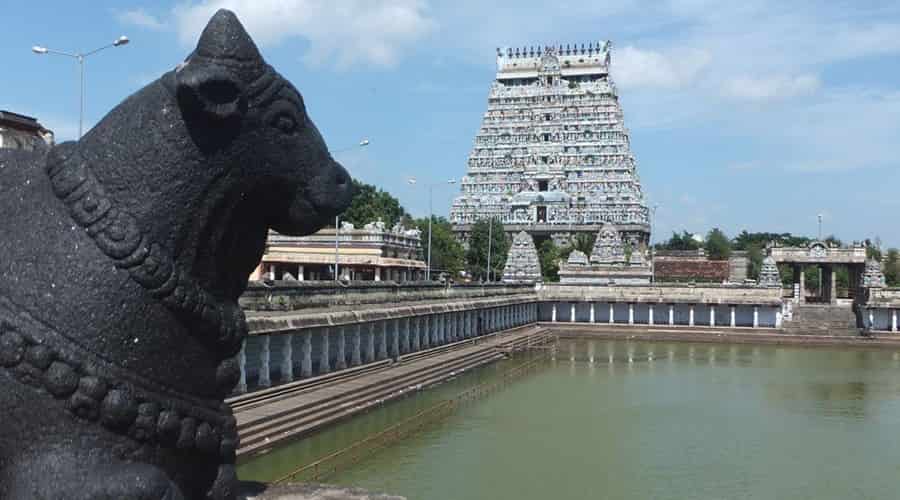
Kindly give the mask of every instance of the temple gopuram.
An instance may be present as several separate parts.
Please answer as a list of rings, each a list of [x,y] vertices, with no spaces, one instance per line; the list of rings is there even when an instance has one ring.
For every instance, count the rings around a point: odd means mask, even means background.
[[[512,235],[524,230],[538,242],[550,237],[559,245],[565,245],[578,233],[596,234],[604,224],[613,224],[626,242],[636,249],[644,248],[649,240],[650,227],[648,210],[643,194],[615,86],[610,74],[610,42],[576,46],[555,46],[497,50],[497,76],[491,86],[487,109],[468,160],[467,175],[461,180],[461,193],[453,202],[450,215],[457,236],[466,243],[472,225],[481,218],[495,217],[502,221],[505,231]]]

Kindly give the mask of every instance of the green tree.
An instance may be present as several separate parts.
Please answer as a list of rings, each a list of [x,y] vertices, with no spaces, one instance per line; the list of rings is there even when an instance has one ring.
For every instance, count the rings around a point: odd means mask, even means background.
[[[474,224],[470,233],[469,248],[466,257],[468,269],[474,280],[487,280],[486,270],[487,266],[488,240],[489,232],[491,236],[491,258],[490,267],[492,280],[498,280],[502,278],[502,269],[505,264],[510,245],[510,241],[505,234],[502,222],[497,218],[491,219],[481,219]]]
[[[560,248],[554,243],[552,239],[545,239],[537,248],[541,271],[544,281],[549,282],[555,282],[559,281],[559,261],[562,256]],[[569,247],[568,249],[569,253],[573,248]]]
[[[723,231],[718,228],[713,228],[707,235],[705,243],[705,247],[708,258],[712,260],[726,260],[730,257],[731,249],[730,241]]]
[[[592,253],[596,238],[596,233],[578,233],[571,244],[572,249],[581,251],[589,257]]]
[[[433,278],[437,278],[436,274],[440,272],[448,272],[453,278],[458,277],[460,271],[464,269],[465,263],[465,252],[462,245],[453,234],[450,222],[444,217],[433,216],[432,223],[431,266]],[[423,250],[423,258],[427,258],[428,230],[428,217],[408,221],[421,231]]]
[[[869,239],[865,240],[866,249],[866,253],[867,259],[873,259],[881,262],[882,257],[882,253],[879,247],[880,245],[880,238],[876,238],[876,243]]]
[[[406,215],[405,209],[400,205],[399,200],[386,191],[369,184],[364,183],[354,179],[353,183],[355,194],[350,206],[342,215],[341,219],[352,223],[357,227],[361,227],[366,224],[380,219],[389,227],[394,225]]]
[[[812,241],[810,238],[802,236],[795,236],[790,233],[779,233],[761,232],[751,233],[745,230],[732,240],[732,250],[749,250],[750,246],[754,245],[763,250],[769,243],[774,242],[784,246],[806,246]]]
[[[700,249],[701,244],[695,240],[692,234],[685,230],[680,235],[676,232],[673,232],[672,236],[666,243],[660,243],[656,245],[657,249],[666,250],[687,251]]]

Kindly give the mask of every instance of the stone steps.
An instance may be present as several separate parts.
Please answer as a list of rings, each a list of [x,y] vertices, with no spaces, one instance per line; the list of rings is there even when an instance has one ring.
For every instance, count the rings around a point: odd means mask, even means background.
[[[859,335],[856,316],[851,306],[822,305],[799,305],[794,308],[792,320],[784,323],[784,331],[791,334],[844,335],[854,336]]]

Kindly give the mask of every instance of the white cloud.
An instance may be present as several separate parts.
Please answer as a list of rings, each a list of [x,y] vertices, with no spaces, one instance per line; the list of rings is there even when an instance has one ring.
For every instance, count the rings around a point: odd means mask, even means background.
[[[116,16],[119,22],[124,24],[133,25],[152,30],[161,30],[165,28],[165,24],[156,17],[140,8],[138,9],[130,10],[117,13]]]
[[[656,51],[639,49],[632,46],[626,46],[613,54],[612,65],[613,77],[617,83],[626,88],[650,87],[663,88],[679,88],[691,84],[710,63],[712,58],[709,52],[699,49],[672,51],[664,53]]]
[[[378,66],[391,66],[399,60],[401,53],[435,28],[435,23],[427,14],[422,0],[386,0],[378,2],[366,0],[342,0],[338,2],[327,0],[204,0],[197,4],[187,3],[176,6],[173,12],[180,40],[187,45],[193,43],[216,10],[226,8],[234,11],[239,17],[257,43],[261,45],[275,45],[287,39],[298,38],[306,40],[310,44],[304,56],[308,62],[316,64],[333,64],[339,67],[347,67],[358,62]]]
[[[764,77],[753,77],[743,76],[730,79],[723,84],[723,91],[726,96],[742,99],[758,101],[778,99],[800,96],[809,95],[817,91],[822,84],[816,75],[804,74],[803,75],[791,76],[780,75]]]

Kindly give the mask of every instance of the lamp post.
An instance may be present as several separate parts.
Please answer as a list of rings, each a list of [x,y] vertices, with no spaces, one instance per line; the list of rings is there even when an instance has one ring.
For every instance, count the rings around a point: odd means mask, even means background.
[[[433,205],[432,203],[433,199],[433,188],[436,186],[440,186],[445,184],[450,185],[457,183],[455,179],[450,179],[444,182],[428,184],[427,186],[429,191],[429,207],[428,230],[427,255],[426,281],[430,281],[431,259],[432,233]],[[417,182],[415,178],[409,178],[408,181],[410,185],[415,185]]]
[[[489,220],[488,249],[487,252],[486,276],[486,280],[489,284],[491,280],[491,263],[492,241],[492,225],[493,217],[490,217]]]
[[[821,241],[822,239],[822,224],[823,216],[820,212],[817,216],[818,222],[818,240]]]
[[[654,233],[653,226],[655,221],[655,217],[657,210],[659,207],[659,203],[654,203],[652,209],[652,213],[650,223],[650,237],[649,237],[651,265],[651,281],[655,281],[655,249],[652,243],[653,233]]]
[[[83,136],[84,98],[85,94],[84,83],[84,60],[88,57],[110,47],[117,47],[125,45],[130,42],[129,38],[123,35],[110,44],[106,45],[85,53],[71,53],[59,51],[36,45],[32,47],[32,51],[37,55],[53,54],[75,58],[79,65],[80,77],[80,99],[79,128],[78,136],[79,140]]]
[[[340,227],[340,214],[335,217],[335,253],[334,276],[334,281],[339,281],[339,249]],[[370,142],[369,140],[364,138],[358,144],[338,149],[332,153],[335,154],[352,149],[357,147],[361,148],[369,146]]]

